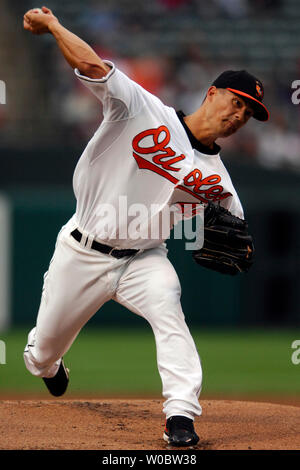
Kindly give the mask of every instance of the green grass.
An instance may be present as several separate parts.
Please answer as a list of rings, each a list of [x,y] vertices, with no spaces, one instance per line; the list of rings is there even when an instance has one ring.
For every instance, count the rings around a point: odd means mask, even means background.
[[[294,365],[290,359],[294,350],[290,346],[295,339],[300,339],[300,330],[265,331],[217,331],[213,330],[203,331],[191,329],[200,356],[204,374],[203,395],[212,396],[255,396],[262,395],[290,397],[299,397],[300,387],[300,365]],[[154,339],[150,328],[128,330],[96,329],[85,327],[65,357],[66,364],[71,370],[71,381],[68,394],[133,395],[161,395],[161,382],[156,366],[156,352]],[[0,394],[39,394],[48,396],[40,379],[32,376],[25,368],[22,355],[27,336],[27,331],[13,330],[0,336],[6,344],[6,365],[0,365]]]

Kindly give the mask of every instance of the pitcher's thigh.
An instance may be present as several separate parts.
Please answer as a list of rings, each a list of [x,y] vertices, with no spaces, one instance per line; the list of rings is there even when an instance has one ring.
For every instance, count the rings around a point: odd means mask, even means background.
[[[74,339],[83,326],[110,297],[110,289],[105,276],[101,276],[101,269],[105,268],[99,263],[92,263],[90,258],[85,259],[84,255],[73,251],[71,247],[62,242],[58,241],[54,255],[50,264],[49,269],[45,276],[41,302],[37,318],[35,338],[37,350],[49,353],[54,350],[58,353],[65,350]]]
[[[173,266],[162,249],[157,249],[149,250],[137,257],[130,263],[120,279],[117,291],[116,290],[115,300],[127,306],[127,308],[144,317],[151,323],[161,318],[163,313],[168,311],[173,315],[183,317],[180,304],[181,288],[179,279]]]

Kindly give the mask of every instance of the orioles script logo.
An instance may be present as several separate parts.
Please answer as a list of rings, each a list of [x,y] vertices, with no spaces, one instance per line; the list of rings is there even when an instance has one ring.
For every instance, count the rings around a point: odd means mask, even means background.
[[[181,168],[174,167],[174,164],[186,158],[183,154],[179,156],[175,157],[175,153],[172,148],[167,146],[170,140],[170,132],[166,126],[160,126],[156,129],[149,129],[142,132],[135,136],[132,142],[132,145],[134,150],[133,155],[140,169],[148,169],[153,171],[168,179],[175,184],[179,181],[179,180],[167,171],[171,171],[175,172],[180,171]],[[146,147],[140,145],[146,137],[151,137],[153,145]],[[152,157],[152,162],[147,160],[138,154],[147,155],[156,153],[161,152]]]
[[[132,142],[133,150],[133,155],[140,169],[148,169],[166,178],[174,184],[178,185],[179,179],[174,175],[182,169],[173,165],[187,158],[182,154],[177,157],[174,150],[168,145],[170,141],[170,132],[166,126],[159,126],[158,128],[150,129],[143,131],[135,136]],[[202,202],[215,201],[229,197],[232,193],[223,193],[223,186],[219,185],[221,181],[221,177],[215,173],[203,179],[202,172],[198,169],[193,169],[184,179],[182,184],[176,187],[191,194]],[[147,155],[152,155],[151,160],[143,157]]]

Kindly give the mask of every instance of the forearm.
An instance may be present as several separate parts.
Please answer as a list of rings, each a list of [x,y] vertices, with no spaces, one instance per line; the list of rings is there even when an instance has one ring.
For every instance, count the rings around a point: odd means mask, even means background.
[[[110,69],[87,43],[61,25],[58,21],[51,21],[48,25],[49,32],[54,36],[60,49],[66,60],[72,68],[77,68],[81,73],[90,77],[91,78],[100,78],[106,75]]]

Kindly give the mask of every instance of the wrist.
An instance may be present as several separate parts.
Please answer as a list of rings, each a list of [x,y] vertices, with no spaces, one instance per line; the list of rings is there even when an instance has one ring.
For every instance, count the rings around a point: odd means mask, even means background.
[[[49,33],[53,33],[53,32],[56,28],[58,24],[59,26],[59,20],[58,22],[57,18],[51,18],[48,23],[47,25]]]

